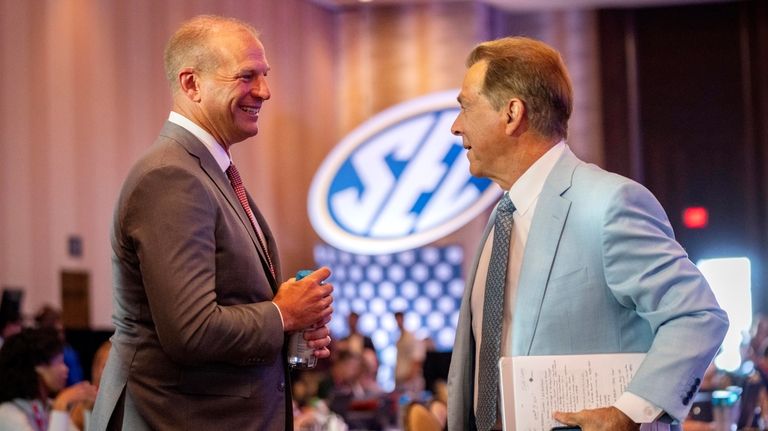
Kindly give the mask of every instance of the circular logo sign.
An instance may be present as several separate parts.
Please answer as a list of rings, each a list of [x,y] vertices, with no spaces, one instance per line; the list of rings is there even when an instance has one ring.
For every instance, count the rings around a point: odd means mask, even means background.
[[[385,254],[416,248],[444,237],[460,228],[498,200],[502,191],[488,179],[471,177],[461,138],[451,135],[450,128],[459,112],[456,96],[458,89],[428,95],[402,103],[377,114],[346,136],[331,152],[321,165],[312,182],[308,200],[309,217],[314,228],[323,240],[340,249],[359,254]]]

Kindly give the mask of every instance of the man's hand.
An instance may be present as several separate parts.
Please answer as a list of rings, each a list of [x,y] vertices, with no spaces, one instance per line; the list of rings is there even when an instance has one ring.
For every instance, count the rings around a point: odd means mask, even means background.
[[[314,350],[313,355],[319,358],[326,358],[330,356],[330,351],[328,347],[331,343],[330,330],[326,325],[330,319],[330,315],[326,321],[322,322],[322,326],[320,326],[315,329],[306,330],[303,335],[307,341],[308,346]]]
[[[554,419],[566,425],[576,425],[581,427],[582,431],[639,431],[640,425],[635,423],[619,409],[612,407],[584,410],[575,413],[561,412],[556,412],[552,415]]]
[[[313,325],[325,325],[330,319],[333,309],[331,305],[333,301],[332,295],[333,287],[331,283],[320,284],[332,274],[327,267],[323,267],[298,281],[292,278],[281,284],[273,300],[280,310],[284,325],[284,331],[291,332],[306,329]]]

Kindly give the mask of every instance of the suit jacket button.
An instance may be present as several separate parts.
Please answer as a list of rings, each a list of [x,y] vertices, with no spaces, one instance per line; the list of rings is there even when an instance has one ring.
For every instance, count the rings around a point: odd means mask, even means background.
[[[284,392],[285,390],[285,382],[280,382],[278,386],[278,390],[281,392]]]
[[[689,396],[682,399],[682,401],[683,405],[687,406],[689,404],[690,400]]]

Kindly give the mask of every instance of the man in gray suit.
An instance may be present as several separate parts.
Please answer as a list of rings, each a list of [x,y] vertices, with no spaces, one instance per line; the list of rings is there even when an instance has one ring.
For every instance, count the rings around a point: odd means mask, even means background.
[[[471,269],[461,307],[449,378],[449,430],[499,429],[498,356],[648,352],[627,389],[613,405],[576,412],[551,412],[555,419],[567,425],[579,425],[584,430],[637,430],[642,423],[668,429],[684,419],[706,368],[724,337],[728,323],[704,278],[674,238],[671,226],[661,206],[649,191],[637,183],[579,160],[566,145],[567,124],[572,108],[572,90],[569,75],[558,52],[543,43],[518,36],[482,43],[473,50],[467,61],[468,68],[458,99],[462,109],[451,130],[464,141],[472,175],[491,178],[506,192],[501,204],[494,210]]]
[[[112,238],[114,277],[114,323],[116,330],[92,419],[92,429],[163,430],[292,430],[292,409],[285,347],[287,334],[318,325],[304,334],[317,357],[328,357],[330,339],[327,325],[332,313],[332,285],[320,283],[331,274],[323,267],[300,281],[292,278],[282,283],[277,247],[267,223],[244,188],[228,152],[231,145],[257,134],[258,113],[270,94],[265,77],[270,68],[257,32],[248,24],[229,18],[201,16],[184,23],[169,42],[164,56],[173,98],[173,109],[156,142],[128,173],[115,212]]]

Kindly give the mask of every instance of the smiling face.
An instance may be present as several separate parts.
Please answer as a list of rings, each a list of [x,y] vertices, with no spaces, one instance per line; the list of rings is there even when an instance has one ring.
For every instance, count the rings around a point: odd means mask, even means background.
[[[451,130],[454,135],[461,136],[470,164],[470,171],[473,176],[489,178],[501,184],[508,168],[505,155],[509,147],[507,141],[508,137],[505,131],[507,122],[505,113],[503,109],[494,109],[489,99],[482,93],[483,83],[487,66],[486,61],[481,61],[474,64],[467,70],[458,99],[461,110],[453,124]]]
[[[222,31],[211,37],[210,43],[213,51],[218,57],[217,67],[210,71],[199,72],[199,115],[197,119],[198,124],[212,134],[216,140],[226,148],[258,133],[258,115],[264,101],[271,97],[266,78],[269,67],[263,46],[252,34],[245,30]]]

